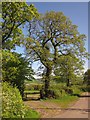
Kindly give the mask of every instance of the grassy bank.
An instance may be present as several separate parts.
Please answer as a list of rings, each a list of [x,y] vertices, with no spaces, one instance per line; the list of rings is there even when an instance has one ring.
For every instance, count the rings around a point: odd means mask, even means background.
[[[67,108],[68,107],[78,100],[78,97],[77,96],[73,96],[68,95],[64,96],[62,98],[54,99],[47,99],[43,101],[46,101],[58,104],[61,108]]]
[[[25,113],[25,118],[29,118],[34,119],[35,117],[35,120],[39,120],[40,116],[40,115],[37,111],[31,110],[33,109],[28,108],[28,110],[26,114]]]

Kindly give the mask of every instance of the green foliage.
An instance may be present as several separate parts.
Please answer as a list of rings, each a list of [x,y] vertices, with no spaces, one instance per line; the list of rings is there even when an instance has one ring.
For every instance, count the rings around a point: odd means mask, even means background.
[[[27,109],[25,116],[25,118],[29,118],[30,119],[31,118],[32,120],[36,119],[34,120],[39,120],[40,116],[37,112],[33,110]]]
[[[54,61],[55,63],[60,57],[61,56],[67,55],[71,55],[71,58],[82,54],[83,55],[87,54],[86,53],[84,46],[83,47],[86,37],[86,36],[82,34],[79,34],[78,30],[77,32],[77,26],[72,24],[72,23],[62,12],[58,12],[50,11],[52,12],[48,12],[44,15],[41,15],[39,19],[36,19],[30,22],[30,26],[28,26],[32,29],[29,29],[30,34],[30,38],[27,38],[26,49],[27,47],[27,52],[29,52],[33,54],[35,54],[35,56],[31,56],[34,58],[35,57],[39,58],[42,64],[47,68],[47,66],[52,67]],[[34,31],[32,32],[31,32],[33,29],[34,27]],[[64,48],[63,46],[64,44]],[[82,47],[82,51],[81,49]]]
[[[25,90],[24,93],[37,93],[37,94],[41,91],[35,90]]]
[[[84,88],[85,91],[90,92],[90,85],[89,85],[87,86],[85,87],[87,88]]]
[[[37,84],[39,83],[35,84],[37,83],[30,83],[25,85],[25,90],[40,90],[42,88],[42,84]]]
[[[79,89],[83,92],[90,92],[90,85],[84,84],[80,86],[79,85]]]
[[[35,5],[30,4],[32,5],[29,5],[25,2],[2,2],[2,32],[3,30],[2,39],[2,45],[3,45],[2,47],[7,49],[11,49],[15,47],[15,43],[16,45],[20,45],[20,44],[24,38],[22,29],[21,28],[22,24],[24,26],[25,23],[29,21],[34,17],[37,17],[38,15],[37,9],[33,6]]]
[[[23,44],[24,40],[23,29],[24,25],[35,17],[38,17],[39,13],[38,15],[37,9],[32,5],[33,4],[29,5],[25,2],[2,2],[2,32],[3,30],[2,39],[2,49],[3,47],[2,56],[2,69],[3,81],[7,81],[11,83],[13,86],[16,85],[18,89],[19,89],[22,96],[23,96],[24,86],[24,80],[32,77],[31,75],[33,72],[31,68],[30,66],[29,68],[29,62],[24,58],[20,55],[14,52],[11,52],[12,49],[16,49],[14,48],[16,47],[14,46]]]
[[[3,86],[2,101],[2,117],[5,118],[38,118],[39,117],[38,113],[32,110],[31,110],[25,106],[20,95],[20,93],[16,87],[13,88],[13,87],[8,84],[10,83],[4,82],[3,81]]]
[[[66,83],[62,83],[52,82],[51,81],[50,88],[48,88],[54,92],[54,98],[59,99],[57,98],[62,98],[63,96],[72,95],[70,96],[76,95],[76,96],[81,94],[82,92],[86,90],[86,92],[88,88],[90,88],[90,87],[86,87],[84,84],[84,86],[82,85],[74,85],[67,87]]]
[[[69,56],[63,56],[59,59],[57,64],[54,69],[54,71],[55,75],[59,78],[58,83],[59,81],[62,82],[66,82],[68,86],[68,82],[69,82],[69,86],[71,84],[73,84],[79,80],[78,77],[79,79],[79,75],[81,78],[80,74],[81,75],[82,72],[83,74],[83,60],[81,63],[80,59],[76,58],[73,54],[72,56],[68,55]]]
[[[78,97],[76,96],[64,95],[66,96],[61,97],[63,98],[53,99],[47,99],[46,101],[58,104],[58,106],[60,106],[62,108],[67,108],[73,103],[78,100]]]
[[[88,85],[90,84],[90,69],[88,69],[84,74],[84,83]]]
[[[73,94],[79,94],[79,96],[82,92],[81,88],[80,90],[80,85],[74,85],[72,86],[71,87],[72,91],[73,89]]]
[[[67,88],[66,84],[62,83],[64,84],[58,83],[54,84],[56,83],[50,85],[50,91],[51,89],[54,93],[54,97],[56,98],[60,98],[66,95],[67,93],[65,91],[66,87]]]
[[[52,76],[51,79],[56,82],[58,83],[63,82],[65,81],[61,79],[61,76]]]
[[[3,115],[2,116],[6,118],[12,118],[16,117],[19,118],[17,117],[23,118],[25,114],[25,107],[22,101],[22,99],[18,90],[15,86],[15,88],[11,87],[8,83],[4,82],[3,83],[3,89],[2,98],[3,96],[2,101],[2,107],[3,105],[2,111]]]
[[[5,81],[10,82],[13,86],[16,85],[18,89],[19,89],[22,96],[23,96],[24,86],[24,80],[28,79],[28,76],[32,76],[33,71],[32,70],[30,66],[29,68],[29,62],[19,54],[17,53],[11,52],[7,50],[3,50],[2,53],[2,71],[3,81]]]
[[[61,12],[57,12],[52,11],[48,12],[43,15],[41,15],[39,19],[36,19],[32,20],[28,26],[29,27],[28,32],[30,33],[25,43],[26,47],[27,53],[32,59],[37,61],[40,60],[40,61],[44,66],[46,71],[45,72],[45,94],[47,98],[48,96],[48,91],[50,84],[50,76],[52,72],[53,68],[55,68],[57,64],[59,64],[61,68],[60,69],[62,70],[61,73],[65,74],[61,76],[64,76],[68,81],[70,80],[74,79],[76,76],[75,72],[79,72],[77,70],[77,66],[79,70],[80,69],[82,68],[82,64],[79,62],[83,61],[84,56],[85,57],[87,58],[88,54],[87,53],[84,45],[85,45],[86,36],[84,34],[80,34],[77,29],[77,26],[72,24],[71,20],[67,17]],[[67,87],[68,85],[69,81],[67,84]],[[57,67],[58,69],[58,66]],[[60,73],[60,70],[59,71]]]

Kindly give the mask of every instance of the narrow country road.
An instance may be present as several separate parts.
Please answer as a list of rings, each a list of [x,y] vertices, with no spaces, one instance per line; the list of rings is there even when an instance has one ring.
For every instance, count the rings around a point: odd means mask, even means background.
[[[89,103],[89,99],[90,99],[88,96],[90,94],[86,93],[82,96],[84,97],[79,97],[81,98],[71,107],[65,110],[63,110],[65,111],[61,114],[53,117],[56,118],[88,118],[89,112],[90,114],[90,109],[88,103]],[[85,95],[86,96],[84,96],[84,95]]]
[[[66,109],[62,108],[61,109],[59,105],[58,107],[58,104],[53,103],[45,101],[25,101],[24,103],[30,107],[31,108],[35,110],[40,113],[42,119],[43,118],[88,118],[88,117],[90,110],[89,105],[88,105],[90,97],[88,93],[85,93],[81,96],[83,97],[78,98],[80,99],[70,107]]]

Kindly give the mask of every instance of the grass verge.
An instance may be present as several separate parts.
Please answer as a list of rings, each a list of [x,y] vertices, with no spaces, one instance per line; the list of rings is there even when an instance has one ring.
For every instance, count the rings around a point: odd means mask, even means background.
[[[40,116],[41,115],[37,112],[29,108],[28,109],[28,110],[26,114],[25,113],[25,118],[29,118],[34,119],[35,117],[35,120],[39,120]]]
[[[64,96],[62,98],[54,99],[48,99],[44,100],[46,101],[58,104],[61,108],[66,108],[73,104],[74,103],[78,100],[78,97],[77,96],[73,96],[68,95]]]

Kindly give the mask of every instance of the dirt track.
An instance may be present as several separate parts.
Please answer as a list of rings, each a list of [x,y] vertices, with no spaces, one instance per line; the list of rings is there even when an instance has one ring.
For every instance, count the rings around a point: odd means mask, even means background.
[[[85,96],[81,97],[80,98],[74,105],[63,112],[62,114],[55,116],[55,118],[88,118],[88,113],[89,115],[90,109],[87,107],[89,107],[88,104],[89,98],[87,97],[83,97]],[[86,94],[87,94],[87,93],[86,92]]]
[[[72,106],[66,109],[61,109],[60,106],[56,105],[58,104],[49,103],[51,102],[39,101],[26,101],[25,104],[29,106],[33,109],[39,112],[40,113],[42,118],[88,118],[88,113],[89,115],[90,109],[88,107],[88,101],[90,98],[86,96],[87,94],[87,93],[82,94],[85,95],[85,96],[79,98],[79,100]]]

